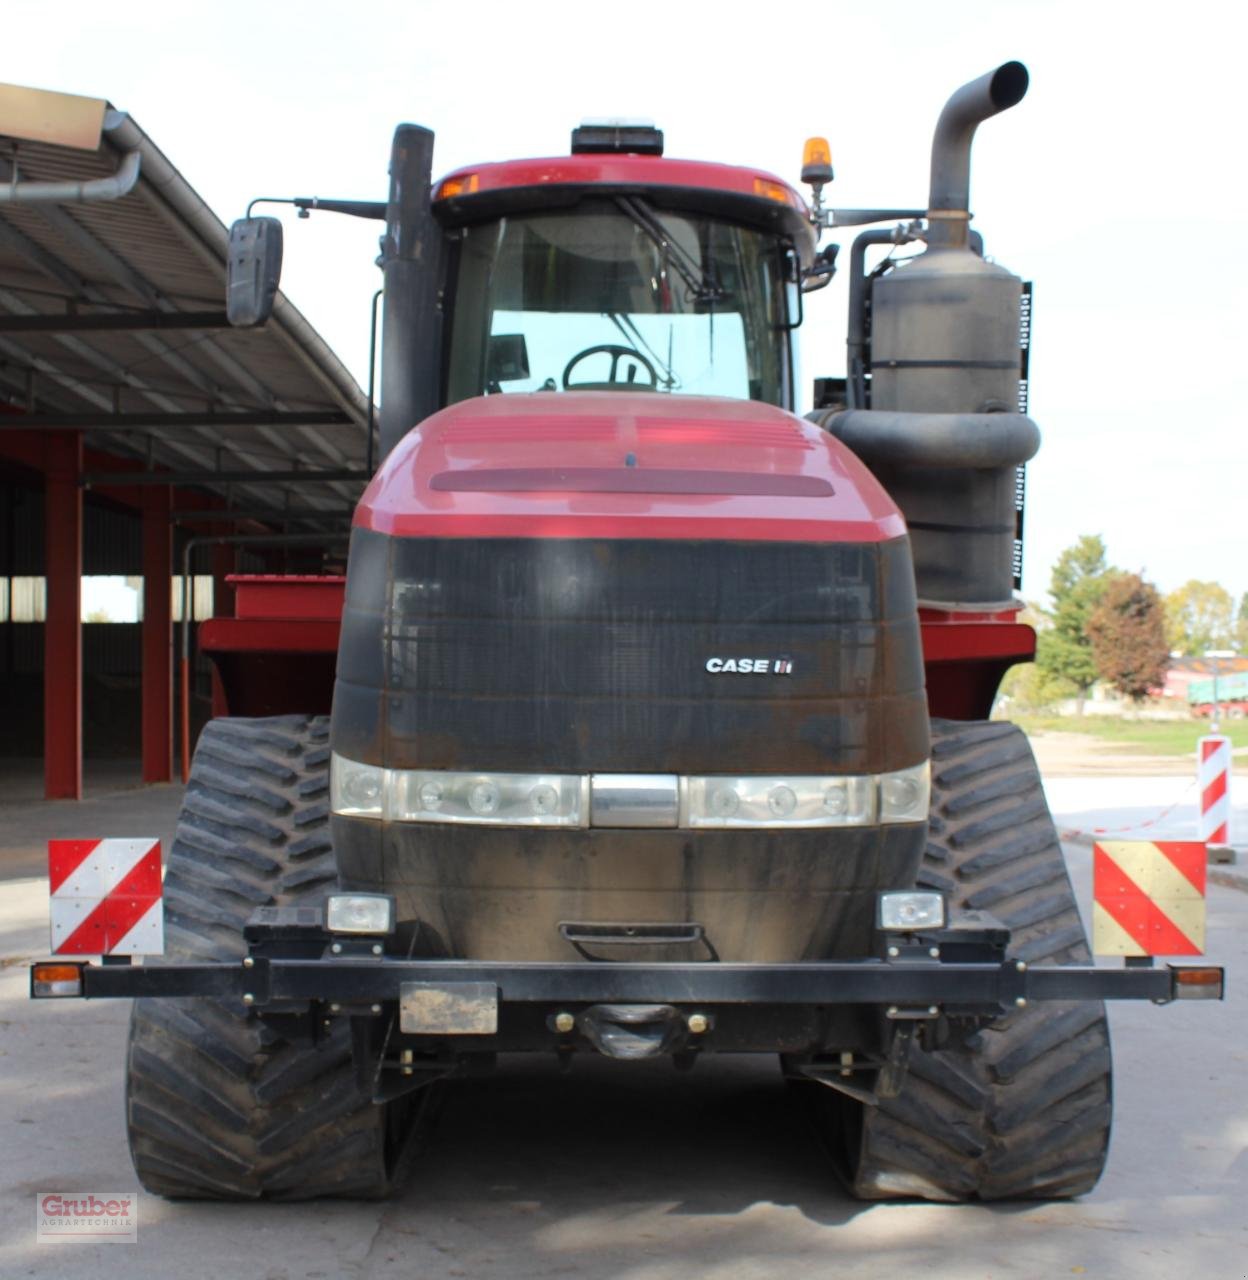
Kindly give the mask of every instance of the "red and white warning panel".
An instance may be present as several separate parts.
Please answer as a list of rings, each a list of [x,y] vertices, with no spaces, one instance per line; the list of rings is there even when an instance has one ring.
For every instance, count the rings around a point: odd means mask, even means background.
[[[51,901],[51,951],[61,955],[150,955],[164,952],[164,939],[160,841],[152,838],[49,841],[49,874]]]
[[[1093,951],[1099,955],[1134,956],[1178,956],[1203,954],[1205,941],[1206,845],[1196,841],[1101,841],[1094,844],[1094,890]]]
[[[1231,741],[1224,735],[1208,735],[1199,739],[1199,757],[1200,819],[1199,832],[1200,838],[1210,844],[1223,845],[1229,844]]]

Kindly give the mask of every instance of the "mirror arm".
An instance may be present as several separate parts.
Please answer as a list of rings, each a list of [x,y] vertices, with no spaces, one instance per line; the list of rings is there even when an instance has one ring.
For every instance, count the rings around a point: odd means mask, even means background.
[[[247,206],[246,217],[250,218],[255,205],[264,203],[292,205],[297,209],[299,218],[308,218],[312,210],[345,214],[351,216],[375,220],[385,220],[387,208],[386,202],[330,199],[315,197],[280,198],[276,197],[256,197]]]

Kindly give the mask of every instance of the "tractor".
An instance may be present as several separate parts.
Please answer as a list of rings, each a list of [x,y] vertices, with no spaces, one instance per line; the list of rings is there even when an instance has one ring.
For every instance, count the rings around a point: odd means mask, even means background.
[[[807,143],[802,176],[812,196],[750,166],[671,159],[655,126],[604,120],[576,127],[568,156],[476,164],[433,180],[433,133],[407,124],[395,131],[387,202],[299,198],[298,207],[378,219],[384,287],[378,465],[354,514],[345,580],[294,581],[341,621],[337,646],[307,678],[248,679],[247,653],[214,650],[226,710],[200,734],[165,879],[168,952],[161,963],[80,967],[76,995],[134,996],[126,1094],[131,1151],[143,1186],[166,1196],[234,1199],[383,1196],[404,1176],[444,1080],[489,1069],[499,1053],[670,1061],[687,1070],[712,1053],[772,1054],[854,1196],[943,1200],[1072,1197],[1090,1190],[1107,1160],[1112,1073],[1104,1000],[1221,996],[1221,969],[1094,965],[1031,749],[1019,728],[989,718],[1002,674],[1034,656],[1035,634],[1018,620],[1024,465],[1040,445],[1026,408],[1030,289],[985,255],[968,209],[971,143],[978,124],[1022,100],[1028,72],[1011,61],[957,90],[936,123],[925,208],[837,210],[823,203],[833,166],[823,139]],[[839,254],[825,232],[863,226],[849,249],[848,367],[816,383],[815,408],[802,418],[793,347],[807,299],[832,282]],[[263,325],[278,291],[282,223],[250,215],[232,227],[227,299],[233,324]]]

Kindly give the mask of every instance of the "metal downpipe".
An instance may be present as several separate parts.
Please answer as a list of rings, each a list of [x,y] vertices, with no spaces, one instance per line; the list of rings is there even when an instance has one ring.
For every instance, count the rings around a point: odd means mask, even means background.
[[[136,149],[125,153],[116,172],[112,176],[80,181],[44,182],[40,181],[14,182],[0,188],[0,206],[7,205],[69,204],[108,201],[124,197],[134,189],[140,175],[141,155]]]

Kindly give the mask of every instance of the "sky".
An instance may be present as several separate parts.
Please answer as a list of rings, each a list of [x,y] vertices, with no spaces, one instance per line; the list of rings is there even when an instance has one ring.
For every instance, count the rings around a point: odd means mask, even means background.
[[[425,0],[151,2],[6,0],[0,80],[106,98],[130,113],[227,224],[258,194],[385,198],[390,134],[401,120],[436,130],[435,174],[483,160],[566,153],[570,129],[585,116],[648,117],[665,129],[668,155],[758,166],[797,183],[804,137],[828,136],[837,176],[826,198],[834,207],[924,205],[932,128],[945,98],[961,84],[1013,57],[1029,66],[1032,88],[1019,106],[979,127],[972,164],[971,205],[990,256],[1034,285],[1031,410],[1045,441],[1030,467],[1023,595],[1041,600],[1056,556],[1085,532],[1104,536],[1111,562],[1171,590],[1192,578],[1219,581],[1238,598],[1248,587],[1245,537],[1244,327],[1248,298],[1242,252],[1244,79],[1233,4],[1102,0],[978,0],[902,9],[873,0],[778,9],[723,0],[633,6],[476,0],[471,5]],[[319,215],[288,223],[283,288],[364,385],[378,223]],[[812,377],[843,374],[846,280],[807,298],[800,357],[807,409]],[[846,258],[853,230],[839,234]]]

